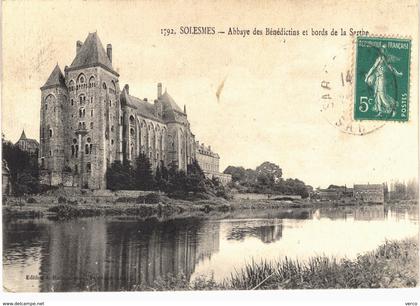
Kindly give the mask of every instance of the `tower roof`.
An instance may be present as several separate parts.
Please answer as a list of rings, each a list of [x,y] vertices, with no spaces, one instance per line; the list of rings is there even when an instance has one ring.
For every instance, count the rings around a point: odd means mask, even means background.
[[[176,104],[175,100],[165,91],[165,93],[159,97],[159,100],[161,100],[165,108],[172,110],[174,110],[180,113],[184,113],[183,112],[180,107]]]
[[[26,135],[24,131],[25,130],[23,130],[19,140],[23,140],[27,139]]]
[[[52,86],[65,86],[65,79],[58,64],[56,64],[56,65],[46,82],[40,89]]]
[[[80,68],[96,66],[98,65],[111,72],[118,75],[114,70],[111,62],[96,32],[89,34],[84,42],[70,66],[69,70]]]

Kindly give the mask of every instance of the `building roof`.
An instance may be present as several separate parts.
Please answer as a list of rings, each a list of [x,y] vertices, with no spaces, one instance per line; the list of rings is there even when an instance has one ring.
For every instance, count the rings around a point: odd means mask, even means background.
[[[89,34],[86,39],[82,46],[81,46],[69,68],[70,70],[82,67],[90,67],[99,65],[117,75],[119,74],[114,71],[111,62],[96,32]]]
[[[19,139],[16,143],[17,144],[22,141],[24,141],[30,146],[34,146],[38,147],[39,145],[38,141],[34,139],[27,138],[25,133],[24,130],[23,130],[21,135]]]
[[[163,94],[158,98],[162,103],[165,109],[169,109],[174,110],[178,112],[183,113],[183,112],[180,107],[176,104],[175,100],[168,94],[166,90],[165,90],[164,94]]]
[[[156,117],[155,113],[155,109],[154,105],[138,98],[134,96],[128,94],[126,87],[125,86],[121,92],[120,98],[123,105],[124,103],[129,106],[136,109],[138,114],[150,119],[157,121],[161,121],[160,119]]]
[[[24,131],[25,130],[23,130],[19,140],[22,140],[27,139],[26,135]]]
[[[65,83],[65,79],[63,74],[58,64],[56,64],[56,65],[46,82],[41,88],[42,89],[43,88],[55,86],[66,86]]]
[[[382,189],[385,187],[381,184],[354,184],[354,189]]]

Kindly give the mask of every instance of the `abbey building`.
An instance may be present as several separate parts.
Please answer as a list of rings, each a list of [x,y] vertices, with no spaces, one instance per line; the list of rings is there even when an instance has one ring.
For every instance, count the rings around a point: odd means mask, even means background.
[[[125,160],[134,161],[141,152],[149,157],[153,169],[160,165],[168,167],[174,165],[179,169],[186,170],[188,165],[197,159],[207,175],[219,177],[225,183],[231,178],[218,172],[219,156],[215,153],[206,151],[203,157],[203,145],[199,144],[191,130],[185,107],[181,109],[167,92],[163,92],[161,83],[157,84],[157,96],[153,102],[130,95],[129,85],[121,87],[119,83],[119,75],[112,66],[112,47],[109,43],[105,50],[96,32],[90,33],[83,44],[79,40],[76,44],[76,55],[70,66],[66,66],[63,73],[57,64],[41,90],[40,136],[39,159],[42,182],[51,185],[60,185],[96,189],[106,189],[106,168],[116,160]],[[205,170],[211,165],[210,171]],[[200,163],[205,160],[205,164]]]

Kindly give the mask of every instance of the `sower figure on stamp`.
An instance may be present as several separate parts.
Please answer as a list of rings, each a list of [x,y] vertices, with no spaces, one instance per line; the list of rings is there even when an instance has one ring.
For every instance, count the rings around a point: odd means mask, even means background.
[[[388,94],[386,85],[389,80],[388,80],[386,72],[388,70],[395,76],[401,77],[403,74],[395,69],[390,63],[394,62],[399,60],[399,58],[388,53],[386,49],[386,45],[384,43],[378,51],[379,55],[374,64],[366,75],[365,80],[368,86],[372,88],[374,93],[374,105],[373,110],[378,112],[377,118],[383,113],[388,114],[393,114],[390,116],[394,117],[397,105],[397,101],[392,96]]]

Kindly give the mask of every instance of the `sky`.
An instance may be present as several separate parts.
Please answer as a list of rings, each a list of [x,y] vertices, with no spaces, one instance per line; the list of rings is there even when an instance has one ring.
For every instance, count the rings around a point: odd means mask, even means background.
[[[333,1],[320,1],[316,7],[309,1],[258,2],[242,1],[209,1],[205,7],[196,1],[132,1],[66,2],[4,1],[2,25],[2,131],[8,140],[17,141],[23,128],[29,138],[39,139],[40,89],[57,63],[62,70],[74,60],[77,40],[84,41],[89,32],[97,32],[104,46],[110,42],[113,46],[113,67],[120,75],[120,85],[129,84],[130,94],[153,101],[156,97],[156,84],[160,81],[181,108],[186,105],[188,117],[197,140],[211,146],[221,157],[220,164],[221,172],[229,165],[254,168],[265,161],[274,162],[282,168],[284,177],[298,178],[315,187],[332,184],[379,183],[394,179],[407,180],[418,176],[418,87],[412,85],[410,95],[410,121],[406,123],[387,122],[384,126],[367,135],[359,136],[344,133],[329,122],[331,118],[321,112],[321,96],[325,93],[319,84],[325,77],[325,67],[329,67],[336,77],[348,68],[354,58],[350,37],[275,36],[183,35],[164,37],[161,33],[161,28],[175,28],[178,32],[179,26],[212,26],[221,31],[234,27],[250,29],[271,27],[276,28],[314,29],[349,28],[368,30],[372,33],[409,36],[417,42],[417,18],[413,0],[405,3],[370,1],[355,1],[339,5]],[[411,62],[411,85],[418,84],[418,50],[414,43]],[[224,85],[218,100],[215,94],[223,81]],[[349,97],[343,103],[353,103]]]

